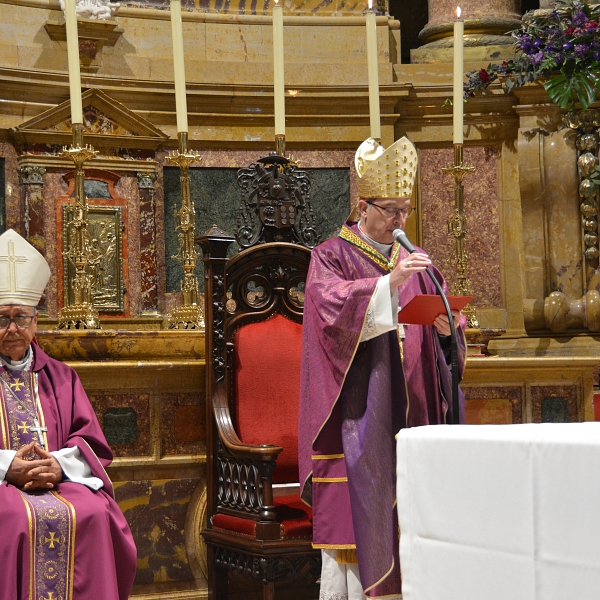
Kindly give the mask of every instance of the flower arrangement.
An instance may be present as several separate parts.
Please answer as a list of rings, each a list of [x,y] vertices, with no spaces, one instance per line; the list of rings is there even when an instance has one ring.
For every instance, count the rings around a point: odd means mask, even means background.
[[[498,64],[490,64],[487,68],[469,72],[464,87],[465,101],[475,95],[475,91],[487,88],[492,82],[501,79],[507,93],[513,89],[535,81],[539,78],[546,79],[544,86],[551,101],[562,108],[572,110],[578,102],[584,111],[596,100],[597,92],[600,88],[600,5],[589,5],[577,0],[557,0],[552,11],[544,10],[530,11],[524,15],[522,28],[511,33],[515,39],[516,55],[514,59]]]

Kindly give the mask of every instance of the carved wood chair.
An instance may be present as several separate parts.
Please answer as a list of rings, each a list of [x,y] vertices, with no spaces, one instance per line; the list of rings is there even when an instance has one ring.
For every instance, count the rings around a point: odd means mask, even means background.
[[[229,572],[262,582],[262,595],[265,600],[274,600],[276,587],[294,581],[295,595],[303,585],[308,599],[319,596],[316,581],[320,574],[320,551],[311,549],[312,515],[310,508],[300,501],[298,487],[297,438],[302,319],[305,282],[310,258],[310,249],[316,241],[304,175],[281,157],[270,157],[238,174],[242,195],[237,241],[243,249],[228,260],[226,251],[235,239],[215,226],[197,241],[202,248],[205,271],[206,370],[207,412],[207,444],[208,526],[202,533],[208,548],[209,589],[216,600],[228,599]],[[289,588],[281,598],[290,598]]]

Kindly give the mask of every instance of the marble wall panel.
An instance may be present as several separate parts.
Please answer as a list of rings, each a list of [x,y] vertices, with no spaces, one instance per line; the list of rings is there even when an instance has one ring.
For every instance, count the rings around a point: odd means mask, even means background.
[[[487,387],[483,385],[479,387],[462,385],[466,401],[466,418],[468,424],[504,424],[509,423],[518,424],[523,422],[524,402],[523,386],[494,386]],[[508,409],[510,405],[510,413]]]
[[[12,228],[23,236],[25,233],[24,223],[22,221],[22,211],[20,205],[20,201],[17,154],[14,148],[11,144],[0,141],[0,157],[4,159],[4,190],[5,196],[6,228]]]
[[[198,393],[177,393],[161,395],[162,419],[162,450],[164,455],[193,454],[201,453],[206,451],[206,414],[204,393],[199,391]]]
[[[127,213],[123,216],[127,219],[125,224],[126,230],[122,242],[127,245],[127,275],[125,279],[127,281],[126,296],[130,316],[137,316],[142,312],[141,289],[141,281],[142,275],[140,267],[140,229],[141,225],[140,216],[140,200],[137,176],[128,174],[121,177],[115,186],[115,193],[127,200]]]
[[[240,190],[237,184],[237,169],[192,168],[190,172],[192,197],[195,203],[196,217],[196,231],[199,236],[215,224],[231,234],[235,234],[238,208],[240,201]],[[311,201],[316,218],[316,229],[323,240],[335,235],[349,213],[350,197],[349,168],[336,168],[334,169],[306,169],[312,182],[311,191]],[[179,243],[175,229],[173,210],[180,205],[179,169],[167,167],[164,171],[165,191],[165,229],[167,292],[177,292],[180,288],[180,282],[183,277],[183,271],[177,261],[169,258],[176,254]],[[199,260],[196,272],[203,290],[203,265]],[[231,244],[230,255],[239,249],[236,244]]]
[[[583,420],[582,416],[578,415],[578,408],[577,404],[578,396],[578,389],[575,385],[561,386],[539,385],[541,386],[531,386],[532,418],[532,422],[536,423],[549,422],[563,422],[556,420],[559,415],[567,416],[566,422],[577,422]]]
[[[467,220],[466,249],[469,259],[467,274],[474,297],[473,306],[483,308],[502,307],[500,268],[500,242],[498,209],[499,203],[498,178],[499,148],[495,146],[465,147],[465,163],[475,166],[475,174],[465,176],[465,212]],[[449,176],[444,176],[441,169],[453,163],[453,151],[449,148],[421,148],[419,152],[420,158],[422,245],[445,276],[451,289],[456,279],[456,268],[454,262],[454,238],[449,237],[447,231],[447,219],[454,211],[454,180]]]
[[[201,480],[192,478],[175,480],[145,480],[120,483],[115,484],[115,496],[131,528],[138,552],[137,569],[135,584],[148,584],[172,581],[194,581],[187,556],[185,535],[186,513],[194,490]]]
[[[132,435],[130,419],[123,419],[122,429],[126,429],[120,439],[127,439],[129,443],[112,443],[112,449],[115,457],[151,456],[150,409],[150,396],[147,391],[143,390],[137,392],[117,393],[106,391],[99,393],[89,393],[89,397],[102,428],[104,429],[104,420],[107,413],[111,414],[111,429],[119,429],[118,409],[129,408],[135,411],[137,435]],[[116,439],[120,438],[117,434]]]

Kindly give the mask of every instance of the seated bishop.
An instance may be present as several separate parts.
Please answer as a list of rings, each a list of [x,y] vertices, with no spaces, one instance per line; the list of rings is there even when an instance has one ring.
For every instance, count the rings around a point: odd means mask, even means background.
[[[48,356],[34,341],[38,317],[36,308],[50,275],[50,270],[43,256],[16,232],[9,230],[0,236],[0,514],[2,524],[0,543],[0,599],[8,600],[126,600],[132,587],[136,565],[136,550],[128,524],[113,497],[113,488],[104,468],[112,461],[112,454],[78,376],[72,368]]]

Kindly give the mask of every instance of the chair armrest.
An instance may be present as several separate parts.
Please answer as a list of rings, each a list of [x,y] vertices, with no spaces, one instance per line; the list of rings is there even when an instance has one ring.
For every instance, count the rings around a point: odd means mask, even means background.
[[[217,385],[215,392],[212,399],[214,415],[218,432],[221,440],[226,448],[233,457],[246,460],[266,462],[271,461],[276,461],[279,454],[283,451],[282,447],[273,445],[265,444],[259,446],[246,444],[240,440],[233,426],[228,404],[225,387],[222,383]]]

